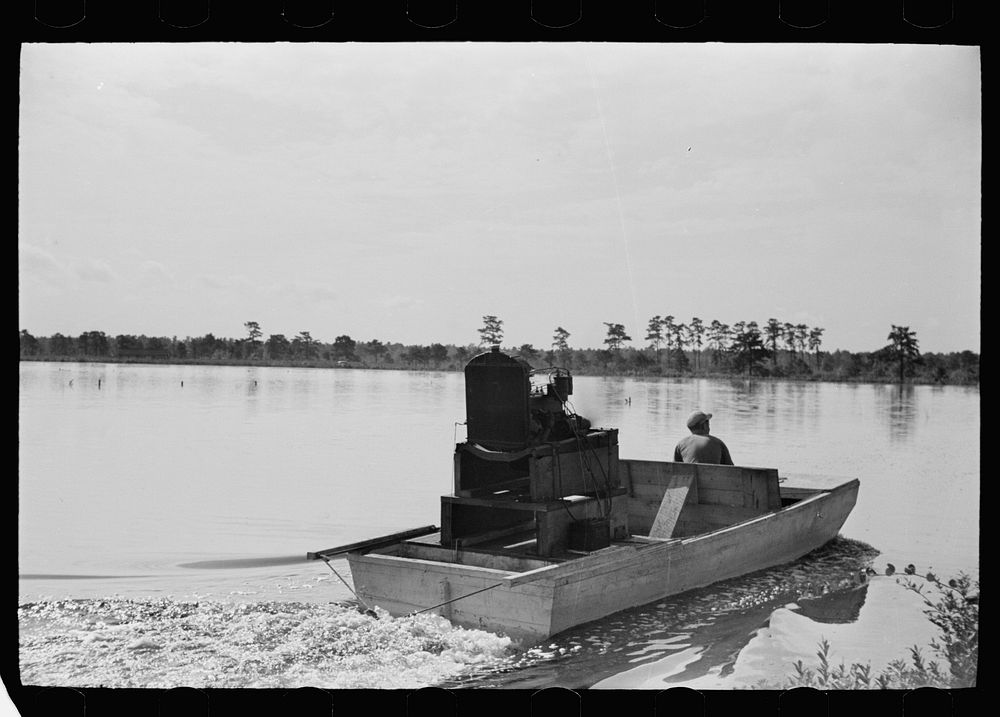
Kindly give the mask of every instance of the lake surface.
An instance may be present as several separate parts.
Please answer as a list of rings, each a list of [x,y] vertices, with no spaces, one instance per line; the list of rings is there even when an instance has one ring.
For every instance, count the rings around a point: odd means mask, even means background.
[[[732,688],[785,680],[797,658],[810,663],[820,638],[830,639],[836,659],[871,661],[874,671],[934,637],[918,597],[887,576],[856,584],[858,570],[913,564],[919,573],[979,575],[980,392],[978,388],[744,381],[574,377],[573,408],[598,426],[618,428],[622,458],[669,460],[688,413],[697,407],[714,414],[712,431],[725,440],[737,464],[778,468],[781,473],[835,473],[861,478],[859,500],[836,542],[799,562],[723,583],[584,626],[526,652],[511,650],[503,637],[455,629],[438,617],[370,620],[352,608],[348,564],[304,561],[307,552],[440,521],[439,495],[451,493],[453,443],[464,439],[464,383],[462,373],[275,368],[23,362],[19,363],[18,557],[22,679],[24,683],[124,686],[218,686],[417,687],[422,686]]]

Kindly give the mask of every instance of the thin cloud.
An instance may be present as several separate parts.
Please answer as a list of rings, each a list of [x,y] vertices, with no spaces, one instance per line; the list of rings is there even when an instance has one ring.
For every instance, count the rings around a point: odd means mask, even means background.
[[[244,275],[229,275],[207,274],[198,277],[198,281],[204,286],[210,289],[228,291],[228,290],[253,288],[254,284],[249,278]]]
[[[76,275],[86,282],[113,283],[118,280],[118,276],[109,265],[106,261],[95,259],[87,259],[76,267]]]
[[[379,304],[389,310],[412,309],[420,306],[425,303],[423,299],[412,296],[394,295],[380,298],[378,301]]]
[[[58,261],[51,253],[39,247],[25,243],[18,243],[18,258],[19,272],[21,280],[34,280],[53,285],[62,285],[69,274],[65,266]]]
[[[302,299],[308,301],[321,303],[332,302],[339,299],[339,293],[332,287],[325,284],[309,282],[304,283],[288,285],[284,288],[284,293],[289,293]]]
[[[172,284],[175,282],[175,278],[168,268],[163,264],[159,262],[151,260],[145,260],[140,266],[140,272],[144,280],[149,281],[149,280]]]

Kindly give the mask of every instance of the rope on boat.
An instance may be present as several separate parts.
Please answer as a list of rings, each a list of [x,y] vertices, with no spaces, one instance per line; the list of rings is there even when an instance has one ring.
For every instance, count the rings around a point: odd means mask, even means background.
[[[486,587],[446,601],[439,604],[410,613],[411,616],[439,608],[462,599],[499,587],[506,583],[500,582]]]
[[[365,614],[378,619],[377,613],[360,597],[334,568],[327,557],[321,554],[319,556],[336,576],[354,596],[365,608]]]

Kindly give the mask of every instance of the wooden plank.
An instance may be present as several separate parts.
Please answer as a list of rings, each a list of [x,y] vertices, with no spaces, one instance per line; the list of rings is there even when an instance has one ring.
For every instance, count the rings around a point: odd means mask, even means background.
[[[706,532],[706,526],[699,520],[689,519],[682,515],[674,530],[674,539],[681,539]]]
[[[650,501],[654,501],[658,503],[662,498],[663,488],[662,484],[644,483],[643,482],[633,484],[630,494],[635,500]]]
[[[730,525],[766,514],[756,509],[735,506],[713,505],[700,504],[685,507],[680,514],[672,532],[672,538],[687,537],[719,529]],[[637,530],[641,530],[644,525],[639,517],[633,521]]]
[[[634,499],[642,501],[652,501],[657,504],[661,501],[665,486],[680,478],[686,478],[690,480],[690,485],[688,503],[697,503],[697,482],[692,475],[682,475],[670,476],[659,482],[655,483],[638,482],[633,484],[630,494]]]
[[[462,598],[450,604],[451,620],[461,625],[505,634],[526,647],[551,634],[552,587],[544,581],[531,581],[511,588],[499,587],[481,592],[477,592],[500,581],[492,577],[456,576],[451,570],[440,572],[422,565],[411,571],[402,566],[388,564],[380,565],[372,561],[365,564],[352,565],[352,573],[359,576],[369,589],[359,592],[367,601],[383,607],[395,615],[405,615],[439,602],[442,587],[439,582],[445,578],[452,598]]]
[[[750,485],[751,501],[750,506],[770,510],[779,509],[781,504],[777,470],[768,469],[745,469],[745,474],[749,477]]]
[[[566,551],[568,543],[569,524],[575,519],[585,519],[600,516],[600,507],[596,501],[590,501],[584,504],[573,506],[572,513],[564,511],[542,514],[536,514],[537,526],[537,553],[541,556],[548,556]]]
[[[732,466],[709,464],[699,464],[698,478],[699,487],[716,490],[743,490],[743,469],[738,466]]]
[[[511,587],[534,581],[548,577],[555,571],[563,567],[563,563],[562,564],[549,565],[520,573],[504,580],[503,582],[505,587]]]
[[[523,489],[529,487],[529,478],[525,477],[520,477],[506,481],[502,481],[478,488],[460,491],[456,491],[455,495],[462,497],[470,497],[489,498],[494,495],[503,491],[519,492],[519,489]]]
[[[727,490],[709,489],[699,485],[699,505],[712,504],[744,507],[745,502],[744,490]]]
[[[551,477],[545,469],[551,466],[546,459],[533,455],[528,459],[529,473],[529,490],[530,496],[533,501],[548,500],[553,497]]]
[[[396,533],[323,550],[312,552],[307,552],[306,558],[312,560],[329,557],[349,552],[370,550],[407,539],[421,536],[436,532],[440,529],[436,526],[430,525],[424,527]]]
[[[757,492],[757,487],[752,475],[744,472],[741,477],[743,493],[743,506],[749,508],[755,507],[760,501],[760,497]]]
[[[619,447],[617,443],[612,444],[614,445],[609,444],[607,450],[607,467],[609,482],[611,486],[621,486],[620,469],[620,462]]]
[[[570,438],[550,443],[544,443],[534,447],[532,450],[532,454],[537,457],[550,456],[555,452],[559,452],[576,451],[577,445],[577,438]]]
[[[633,489],[633,485],[630,462],[626,460],[619,460],[619,474],[622,481],[622,485],[627,489],[629,495],[632,495]]]
[[[622,459],[619,463],[626,478],[629,494],[640,500],[655,502],[654,512],[662,499],[664,487],[677,476],[688,476],[694,478],[688,493],[687,503],[693,504],[698,502],[699,486],[698,479],[700,464],[690,464]]]
[[[454,541],[453,516],[452,504],[443,500],[441,502],[441,543],[448,546],[452,545]]]
[[[399,550],[395,554],[401,557],[464,565],[468,565],[512,572],[522,572],[552,565],[552,561],[543,560],[536,557],[523,557],[518,555],[498,554],[494,552],[462,549],[457,551],[439,546],[422,545],[411,542],[406,542],[399,545]]]
[[[517,501],[512,498],[506,500],[499,497],[490,498],[465,496],[441,496],[442,502],[454,505],[469,506],[503,510],[526,511],[532,512],[553,510],[562,508],[562,501],[542,502]]]
[[[621,543],[641,545],[661,545],[669,542],[679,540],[676,538],[667,539],[657,538],[641,535],[630,535],[628,538],[622,541],[612,541],[615,543]]]
[[[694,481],[693,476],[680,475],[672,478],[670,482],[665,488],[664,494],[658,511],[648,535],[654,538],[671,538],[679,516],[686,502],[691,486]]]
[[[355,588],[360,590],[362,586],[369,590],[372,586],[366,578],[373,572],[378,573],[384,578],[383,593],[413,593],[406,596],[408,600],[425,607],[436,602],[436,587],[441,577],[447,577],[455,587],[465,581],[478,582],[480,586],[492,585],[517,576],[521,571],[455,565],[438,561],[388,556],[371,553],[363,555],[351,554],[350,559],[351,574],[355,581]],[[551,588],[538,581],[529,580],[524,583],[522,594],[551,595]],[[512,613],[516,612],[516,606],[512,606]],[[424,585],[414,585],[418,581]]]
[[[649,502],[658,506],[663,494],[664,486],[659,486],[644,484],[635,485],[636,491],[631,494],[625,486],[612,488],[611,495],[616,496],[628,494],[631,500],[641,502]],[[599,495],[603,497],[607,494],[603,488]],[[594,495],[592,492],[586,495]]]
[[[524,604],[525,599],[530,602],[541,600],[541,605],[550,606],[552,590],[543,580],[530,581],[511,589],[504,589],[502,581],[512,574],[505,571],[487,571],[477,575],[457,572],[449,566],[427,561],[415,561],[406,564],[369,561],[364,564],[351,563],[351,573],[356,577],[358,594],[368,597],[368,601],[380,606],[395,614],[407,614],[419,609],[425,609],[440,602],[441,580],[447,580],[453,597],[468,594],[485,587],[498,586],[479,595],[464,599],[453,605],[457,614],[475,606],[467,600],[487,598],[481,614],[507,624],[532,620],[539,607]],[[458,623],[482,629],[478,624],[463,621],[459,614],[452,618]],[[513,591],[520,600],[510,600]],[[392,602],[404,603],[393,609]],[[506,600],[502,595],[503,591],[508,593]],[[362,560],[374,557],[368,554]],[[387,556],[374,556],[382,560]]]
[[[518,504],[499,501],[483,501],[441,496],[442,520],[448,519],[442,530],[442,543],[448,547],[455,547],[455,543],[488,532],[510,528],[534,518],[534,511],[504,510],[498,508]],[[490,504],[500,502],[500,506]]]
[[[686,509],[683,518],[688,525],[696,525],[700,527],[700,532],[704,532],[735,524],[768,513],[763,510],[741,506],[733,506],[700,504]]]
[[[625,464],[629,471],[630,478],[633,484],[644,483],[661,484],[674,475],[698,475],[699,470],[704,467],[700,464],[696,464],[628,459],[622,459],[620,463]]]
[[[568,494],[604,491],[607,485],[619,487],[618,456],[618,445],[589,447],[585,444],[582,449],[573,441],[558,452],[548,455],[533,455],[529,464],[531,494],[532,500],[539,501],[557,499]]]
[[[596,495],[592,493],[573,499],[568,496],[544,502],[513,500],[513,498],[507,499],[498,496],[490,498],[484,497],[460,496],[441,496],[442,504],[447,504],[505,510],[539,512],[551,512],[563,510],[566,505],[572,507],[583,500],[605,500],[608,494],[602,485],[600,492]],[[611,496],[617,496],[624,495],[625,490],[622,486],[609,491]]]
[[[485,532],[459,539],[462,547],[470,546],[523,532],[533,531],[535,526],[533,519],[512,526]]]
[[[567,549],[569,536],[569,525],[576,520],[603,517],[604,500],[588,499],[569,505],[567,510],[536,514],[537,524],[537,551],[539,556],[549,556],[562,553]],[[628,517],[627,510],[629,499],[623,494],[612,498],[610,513],[606,516],[609,520],[609,529],[612,534],[626,535]]]

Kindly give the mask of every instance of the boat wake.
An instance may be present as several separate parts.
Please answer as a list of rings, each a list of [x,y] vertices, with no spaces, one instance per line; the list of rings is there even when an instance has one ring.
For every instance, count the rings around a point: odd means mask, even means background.
[[[266,602],[250,604],[114,598],[106,599],[39,601],[18,607],[21,681],[25,684],[125,688],[167,688],[179,685],[196,687],[291,688],[309,686],[329,689],[368,688],[414,689],[458,677],[465,671],[504,662],[510,654],[510,640],[489,633],[455,627],[442,617],[426,614],[396,619],[381,610],[376,620],[349,605]]]

